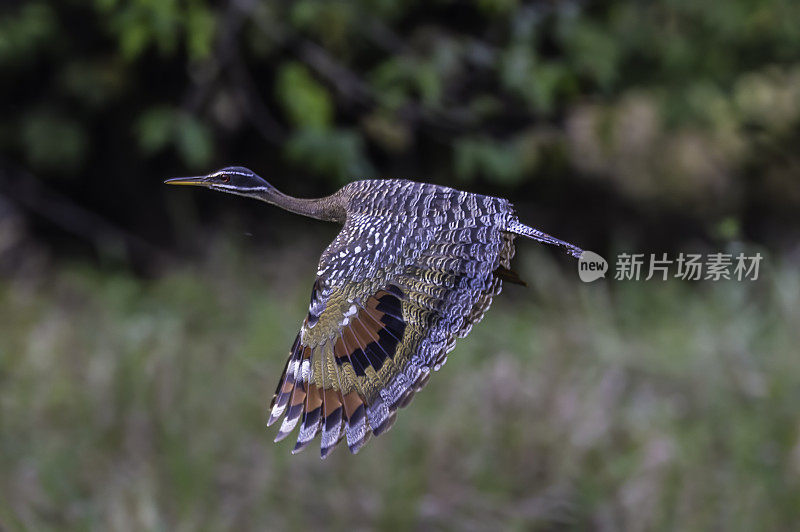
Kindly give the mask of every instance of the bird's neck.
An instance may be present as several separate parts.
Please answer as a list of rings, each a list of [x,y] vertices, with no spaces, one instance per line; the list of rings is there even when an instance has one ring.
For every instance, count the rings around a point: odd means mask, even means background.
[[[346,216],[346,210],[342,199],[341,194],[337,193],[323,198],[296,198],[282,193],[274,188],[271,187],[263,192],[259,192],[256,198],[260,200],[277,206],[287,211],[317,219],[342,223],[344,223]]]

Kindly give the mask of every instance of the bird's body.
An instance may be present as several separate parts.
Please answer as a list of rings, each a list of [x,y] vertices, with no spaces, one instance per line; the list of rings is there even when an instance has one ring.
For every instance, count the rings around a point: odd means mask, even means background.
[[[372,434],[378,435],[392,425],[397,409],[408,404],[414,393],[423,387],[432,371],[440,368],[458,338],[466,336],[488,309],[493,297],[501,292],[503,278],[520,282],[509,268],[516,236],[522,235],[566,248],[573,256],[579,256],[582,250],[520,223],[509,200],[460,191],[441,186],[402,180],[365,180],[350,183],[331,196],[315,200],[300,200],[282,195],[270,186],[231,189],[230,178],[244,179],[248,169],[226,169],[209,176],[173,181],[179,184],[204,184],[217,174],[230,180],[212,188],[259,198],[302,214],[343,223],[343,228],[321,256],[307,316],[291,350],[271,406],[268,425],[283,418],[276,441],[282,440],[300,424],[295,453],[321,433],[321,451],[324,458],[343,437],[354,454]]]

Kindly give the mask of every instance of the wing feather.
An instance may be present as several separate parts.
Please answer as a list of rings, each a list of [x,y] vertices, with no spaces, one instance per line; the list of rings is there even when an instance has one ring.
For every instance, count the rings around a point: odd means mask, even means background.
[[[322,397],[321,444],[321,457],[324,458],[331,452],[340,439],[342,424],[342,404],[338,388],[338,383],[330,382],[325,382],[326,375],[330,376],[335,375],[335,362],[324,352],[322,358],[322,386],[321,393]]]
[[[360,388],[351,389],[342,385],[347,383],[346,379],[343,383],[340,378],[340,387],[343,395],[342,399],[344,406],[345,417],[347,422],[345,428],[347,441],[350,451],[354,454],[360,449],[367,440],[369,436],[369,430],[366,424],[365,409],[365,403]],[[342,347],[334,351],[337,353],[342,353],[345,360],[349,363],[351,368],[354,368],[349,349],[345,341],[343,332],[341,330],[339,334]],[[346,372],[342,367],[342,373]]]
[[[294,452],[298,452],[321,432],[321,455],[324,459],[345,437],[351,453],[357,453],[371,436],[387,431],[393,423],[398,409],[409,404],[415,393],[424,387],[433,371],[442,367],[457,338],[465,336],[482,317],[501,288],[513,253],[513,235],[501,230],[511,206],[501,200],[451,191],[420,199],[413,205],[434,224],[412,230],[401,220],[391,220],[392,211],[382,211],[380,215],[349,214],[344,228],[321,257],[308,315],[291,353],[271,406],[270,424],[285,415],[277,440],[300,425]],[[460,211],[465,217],[454,216],[459,205],[468,205],[470,212]],[[408,193],[414,190],[410,185],[402,185]]]
[[[298,363],[302,347],[300,344],[300,336],[299,333],[290,351],[290,357],[288,358],[270,407],[271,412],[267,423],[267,427],[271,425],[280,418],[284,411],[293,391],[295,384],[295,374],[294,369]]]
[[[302,420],[296,444],[292,451],[295,454],[300,451],[311,442],[316,435],[320,428],[322,417],[322,396],[320,387],[313,383],[309,383],[304,405]]]

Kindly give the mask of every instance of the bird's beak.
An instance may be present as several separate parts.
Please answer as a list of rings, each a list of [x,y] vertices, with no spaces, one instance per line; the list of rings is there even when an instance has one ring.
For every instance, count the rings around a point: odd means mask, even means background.
[[[194,177],[180,177],[168,179],[164,181],[165,184],[174,185],[184,185],[205,186],[209,186],[211,183],[211,179],[207,176],[198,176]]]

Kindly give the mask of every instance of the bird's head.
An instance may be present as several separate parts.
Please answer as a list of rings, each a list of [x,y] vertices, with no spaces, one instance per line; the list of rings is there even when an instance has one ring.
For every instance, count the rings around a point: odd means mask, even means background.
[[[204,176],[171,178],[165,181],[166,184],[175,185],[187,185],[200,186],[224,192],[251,197],[258,197],[275,189],[268,182],[246,167],[233,166],[224,168]]]

